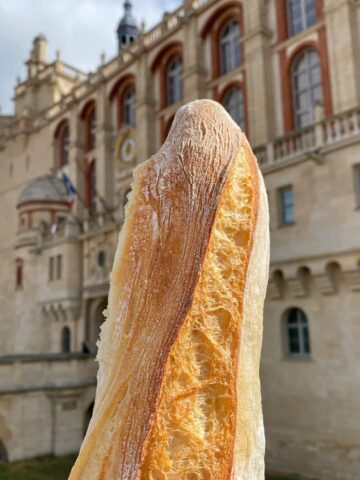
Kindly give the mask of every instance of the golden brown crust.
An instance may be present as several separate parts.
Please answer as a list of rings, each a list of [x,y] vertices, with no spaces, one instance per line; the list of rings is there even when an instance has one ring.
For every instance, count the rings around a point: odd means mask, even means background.
[[[99,362],[98,387],[93,417],[78,459],[69,479],[97,480],[136,479],[141,468],[141,455],[145,440],[152,426],[152,418],[157,409],[158,397],[169,352],[192,304],[195,288],[208,246],[219,198],[229,166],[240,149],[240,131],[220,106],[210,101],[198,101],[183,107],[178,113],[168,140],[157,155],[137,169],[124,227],[120,239],[111,280],[109,300],[109,316],[103,328],[98,356]]]
[[[191,307],[172,347],[167,361],[155,415],[143,449],[141,467],[138,478],[142,480],[191,479],[225,480],[231,477],[236,426],[237,388],[236,382],[245,286],[258,211],[259,183],[257,166],[254,157],[248,153],[245,139],[245,147],[241,146],[230,168],[218,202],[218,206],[210,238]]]

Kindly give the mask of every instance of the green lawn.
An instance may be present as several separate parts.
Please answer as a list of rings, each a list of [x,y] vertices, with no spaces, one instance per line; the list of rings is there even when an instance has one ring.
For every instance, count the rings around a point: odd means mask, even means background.
[[[51,456],[8,464],[0,464],[0,480],[67,480],[72,466],[75,460],[75,456],[69,456],[58,458]],[[283,478],[266,477],[266,480],[287,480]]]
[[[72,466],[75,460],[75,456],[68,456],[60,458],[49,456],[36,459],[8,464],[0,464],[0,480],[67,480]]]

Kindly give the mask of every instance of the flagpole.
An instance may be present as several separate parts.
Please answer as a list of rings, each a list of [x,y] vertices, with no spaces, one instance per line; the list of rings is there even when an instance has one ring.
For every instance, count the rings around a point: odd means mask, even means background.
[[[71,214],[78,224],[80,227],[82,233],[83,231],[83,222],[77,215],[76,216],[72,210],[71,209]],[[51,167],[50,170],[51,174],[53,177],[58,179],[55,168]],[[58,195],[62,195],[62,193],[58,188],[55,182],[54,186],[55,190],[60,194]],[[82,203],[82,199],[80,195],[79,195],[77,191],[76,193],[79,197],[79,198]]]

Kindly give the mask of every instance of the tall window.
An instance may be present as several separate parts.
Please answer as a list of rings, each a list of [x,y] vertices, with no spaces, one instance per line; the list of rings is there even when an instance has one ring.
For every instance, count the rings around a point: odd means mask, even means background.
[[[135,103],[135,90],[133,86],[129,86],[125,91],[122,99],[123,103],[123,123],[130,126],[135,127],[136,122]]]
[[[238,87],[231,87],[226,93],[223,99],[223,105],[224,107],[236,123],[244,130],[245,126],[245,119],[244,98],[243,91]]]
[[[57,279],[61,279],[62,277],[62,255],[57,255],[56,258],[56,277]]]
[[[321,72],[319,55],[315,49],[304,49],[296,58],[292,66],[292,83],[295,127],[301,128],[311,124],[315,119],[315,107],[318,102],[323,103],[323,97]]]
[[[94,149],[96,145],[96,136],[97,120],[95,103],[93,102],[87,105],[82,116],[84,123],[85,145],[85,151],[89,151]]]
[[[55,278],[55,259],[52,255],[50,258],[49,256],[49,281],[53,281]]]
[[[50,256],[49,259],[49,281],[60,280],[62,277],[62,255],[57,255],[55,256]]]
[[[239,23],[236,19],[232,19],[228,22],[227,22],[220,32],[219,42],[220,52],[220,62],[221,74],[225,74],[235,69],[240,66],[241,62],[240,34],[240,27]]]
[[[167,68],[167,95],[168,105],[171,105],[181,100],[183,96],[182,75],[182,59],[178,56],[174,56],[170,61]]]
[[[61,168],[69,163],[69,142],[70,136],[68,122],[64,121],[60,126],[57,132],[56,137],[56,162],[58,167]]]
[[[62,330],[61,339],[61,349],[63,353],[69,353],[71,350],[71,332],[69,328],[68,327],[64,327]]]
[[[96,113],[95,108],[93,108],[89,116],[89,150],[94,149],[96,145],[96,128],[97,124]]]
[[[88,168],[87,175],[87,202],[89,210],[90,215],[95,215],[96,211],[96,164],[95,160],[92,160]]]
[[[300,32],[306,29],[315,24],[317,20],[316,9],[316,0],[288,0],[287,4],[288,18],[288,31],[290,36],[295,35]]]
[[[305,314],[301,309],[295,308],[291,308],[288,312],[285,319],[285,327],[286,343],[287,353],[290,355],[310,355],[310,343],[308,322],[307,318]]]
[[[279,197],[279,219],[281,225],[290,225],[295,223],[295,214],[294,203],[293,186],[289,185],[279,189],[278,193]]]

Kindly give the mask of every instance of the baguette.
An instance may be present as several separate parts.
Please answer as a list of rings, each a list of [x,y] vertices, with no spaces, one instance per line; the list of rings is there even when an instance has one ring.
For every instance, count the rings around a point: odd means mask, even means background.
[[[263,307],[268,275],[269,249],[268,207],[265,189],[255,158],[245,136],[220,104],[209,100],[188,103],[178,111],[168,138],[158,153],[134,170],[134,180],[112,270],[107,320],[103,323],[98,353],[99,368],[94,412],[78,457],[70,475],[70,480],[258,480],[264,478],[264,439],[259,374]]]

